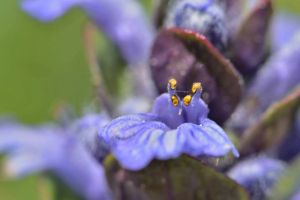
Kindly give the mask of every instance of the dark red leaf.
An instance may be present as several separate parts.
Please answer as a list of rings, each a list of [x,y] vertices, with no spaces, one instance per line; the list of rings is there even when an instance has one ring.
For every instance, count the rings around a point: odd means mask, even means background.
[[[170,78],[175,78],[178,82],[177,86],[178,90],[190,91],[191,87],[194,82],[201,82],[204,91],[203,94],[203,98],[208,104],[210,111],[209,117],[221,125],[231,114],[235,108],[241,97],[243,81],[228,59],[225,59],[211,44],[204,36],[198,33],[190,31],[174,28],[164,30],[158,35],[153,48],[150,62],[153,78],[160,93],[166,92],[167,88],[165,86]]]

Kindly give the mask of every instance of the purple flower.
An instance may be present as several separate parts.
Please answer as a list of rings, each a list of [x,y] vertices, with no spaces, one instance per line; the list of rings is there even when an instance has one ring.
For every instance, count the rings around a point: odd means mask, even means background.
[[[80,7],[113,42],[117,44],[125,60],[130,64],[137,64],[146,61],[152,44],[154,33],[149,23],[147,22],[145,14],[141,6],[134,0],[23,0],[21,6],[23,10],[35,18],[43,22],[49,22],[61,16],[70,9],[74,7]]]
[[[260,157],[248,159],[237,164],[228,172],[228,176],[244,187],[248,191],[250,195],[252,200],[260,199],[269,194],[273,185],[280,177],[284,171],[286,165],[284,162],[274,159],[269,158],[264,156],[260,156]]]
[[[207,37],[214,46],[219,50],[223,51],[227,43],[228,36],[227,31],[225,25],[225,12],[223,8],[217,3],[210,0],[183,0],[174,3],[170,5],[167,12],[167,16],[165,20],[165,27],[168,28],[178,27],[178,28],[191,30],[202,34]]]
[[[160,9],[156,14],[156,23],[159,28],[162,24],[164,28],[171,28],[175,27],[186,30],[199,33],[207,38],[213,45],[217,49],[232,62],[238,71],[245,75],[249,75],[249,73],[254,73],[264,61],[267,55],[267,37],[268,27],[272,14],[272,4],[270,0],[264,1],[255,1],[253,6],[246,6],[246,3],[240,0],[225,0],[221,1],[207,0],[171,0],[166,7],[162,2]]]
[[[300,56],[299,58],[300,50],[300,32],[297,32],[294,38],[281,49],[274,54],[270,58],[258,72],[249,85],[249,87],[243,100],[238,106],[230,122],[230,125],[241,132],[248,128],[255,123],[258,117],[273,103],[279,100],[285,96],[288,92],[300,82],[300,78],[298,75],[300,71]]]
[[[50,124],[34,127],[26,126],[15,123],[4,123],[0,124],[0,152],[9,154],[6,163],[6,172],[13,177],[21,177],[42,171],[52,171],[73,190],[78,194],[88,200],[99,200],[112,199],[105,175],[105,171],[101,164],[96,160],[88,149],[83,144],[88,144],[91,139],[86,139],[93,134],[87,135],[83,141],[80,140],[84,135],[78,137],[81,133],[75,133],[70,130],[79,130],[86,133],[87,130],[91,131],[91,126],[100,126],[105,121],[99,116],[91,115],[83,118],[74,124],[77,128],[64,129]],[[94,152],[94,146],[90,146]]]
[[[221,127],[214,122],[206,118],[209,111],[206,104],[200,97],[202,90],[200,83],[195,83],[192,88],[193,96],[187,95],[182,102],[176,94],[176,80],[170,79],[168,86],[169,94],[163,94],[157,98],[154,103],[152,113],[147,113],[123,116],[114,120],[102,128],[99,132],[101,138],[110,144],[111,150],[114,155],[124,168],[131,170],[139,170],[145,167],[153,159],[159,159],[164,160],[178,157],[181,154],[186,154],[194,157],[202,155],[212,156],[216,157],[225,155],[231,150],[236,157],[240,156],[237,151]]]
[[[73,134],[82,142],[89,151],[98,161],[102,162],[104,158],[110,153],[108,145],[100,138],[99,139],[98,132],[99,129],[110,121],[108,118],[103,115],[97,114],[88,114],[79,119],[75,120],[70,126],[68,129]]]

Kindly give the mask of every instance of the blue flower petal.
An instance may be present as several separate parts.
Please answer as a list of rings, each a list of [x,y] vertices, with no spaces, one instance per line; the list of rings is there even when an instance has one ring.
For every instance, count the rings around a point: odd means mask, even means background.
[[[186,122],[197,124],[200,124],[202,120],[204,120],[207,116],[209,112],[209,110],[206,104],[201,98],[201,96],[202,90],[197,90],[188,106],[184,105],[183,104],[183,108],[185,112],[186,118]]]
[[[106,143],[110,143],[112,138],[125,139],[129,138],[135,135],[139,130],[144,128],[140,126],[141,122],[142,124],[149,121],[154,120],[158,117],[152,114],[135,114],[133,115],[129,115],[121,117],[115,119],[111,122],[103,127],[103,128],[99,130],[98,134]]]
[[[82,3],[86,3],[94,0],[24,0],[21,2],[21,6],[23,10],[33,17],[41,21],[45,22],[49,22],[59,17],[60,17],[71,8],[75,6],[81,5]]]
[[[32,174],[37,173],[41,171],[47,170],[48,168],[47,164],[37,155],[35,153],[29,152],[24,153],[24,150],[23,152],[21,148],[18,153],[17,149],[11,155],[6,158],[4,165],[4,171],[8,176],[13,177],[23,177],[23,176]]]
[[[175,130],[170,130],[167,126],[162,123],[153,121],[143,122],[142,120],[130,117],[123,117],[121,122],[121,119],[113,120],[111,123],[107,125],[111,131],[120,124],[122,125],[122,130],[126,130],[127,132],[123,138],[117,137],[110,137],[111,145],[111,151],[124,168],[131,170],[139,170],[146,166],[154,158],[164,160],[178,157],[179,155],[184,153],[195,157],[201,155],[214,156],[216,157],[226,155],[231,149],[235,156],[239,156],[237,151],[223,130],[214,122],[208,119],[203,120],[203,124],[201,126],[190,123],[182,124]],[[103,133],[105,135],[110,135],[109,131]],[[132,133],[130,137],[128,137],[128,133]],[[132,126],[127,125],[132,123]]]
[[[171,99],[171,95],[165,93],[156,98],[155,103],[154,101],[152,113],[156,115],[157,115],[157,117],[156,121],[159,121],[165,123],[166,125],[172,129],[176,129],[179,125],[185,122],[183,116],[181,113],[182,111],[181,102],[178,96],[178,105],[174,106]]]
[[[238,152],[226,134],[221,127],[220,127],[214,122],[208,119],[205,119],[200,126],[194,124],[188,123],[182,125],[177,129],[180,133],[185,135],[187,139],[183,148],[183,152],[189,155],[194,156],[204,155],[217,157],[225,155],[231,150],[236,157],[240,157]]]
[[[163,124],[159,122],[148,122],[140,125],[140,131],[136,132],[135,136],[132,137],[125,140],[114,139],[111,144],[111,149],[113,153],[116,158],[121,164],[124,168],[131,170],[138,170],[144,168],[157,154],[159,150],[161,154],[161,152],[165,150],[160,149],[161,145],[160,143],[161,139],[168,128]]]
[[[63,130],[53,126],[29,127],[16,124],[11,124],[5,125],[1,124],[0,129],[0,152],[6,152],[9,156],[9,157],[6,163],[6,170],[10,175],[18,177],[45,170],[49,170],[54,172],[58,176],[77,193],[86,199],[90,200],[103,199],[111,199],[110,192],[107,184],[103,167],[99,164],[79,141],[74,136],[67,133]]]

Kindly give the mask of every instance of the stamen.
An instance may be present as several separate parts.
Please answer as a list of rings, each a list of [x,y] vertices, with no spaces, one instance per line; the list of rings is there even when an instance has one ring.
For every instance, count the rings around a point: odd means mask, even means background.
[[[170,79],[169,82],[171,89],[175,90],[174,89],[176,88],[177,82],[175,79]]]
[[[190,95],[188,95],[184,97],[183,101],[186,106],[188,106],[190,103],[192,99],[192,96]]]
[[[172,102],[174,106],[177,106],[179,102],[178,97],[176,95],[172,95]]]
[[[197,90],[201,90],[202,88],[201,83],[197,82],[199,83],[194,83],[192,87],[192,91],[194,94]]]

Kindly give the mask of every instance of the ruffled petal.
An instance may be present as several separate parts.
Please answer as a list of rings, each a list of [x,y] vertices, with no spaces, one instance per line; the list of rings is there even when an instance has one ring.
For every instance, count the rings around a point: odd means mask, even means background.
[[[204,119],[202,125],[200,126],[190,123],[182,124],[175,130],[170,130],[167,126],[162,123],[153,121],[147,122],[137,122],[132,126],[127,126],[126,130],[132,133],[132,137],[121,139],[117,137],[111,139],[111,151],[124,168],[131,170],[139,170],[145,167],[153,159],[167,160],[168,159],[175,158],[184,153],[195,157],[201,155],[214,156],[216,157],[226,155],[231,150],[235,156],[239,156],[237,151],[223,130],[215,123],[208,119]],[[115,127],[111,126],[112,130]]]
[[[112,138],[122,139],[126,139],[131,137],[135,135],[139,131],[144,127],[140,125],[143,124],[147,124],[144,122],[152,121],[150,120],[154,120],[158,117],[152,114],[135,114],[133,115],[129,115],[121,117],[115,119],[111,122],[98,131],[98,135],[107,143],[110,143]]]
[[[133,137],[123,140],[114,139],[111,144],[111,149],[114,155],[124,168],[131,170],[139,170],[143,168],[155,157],[159,154],[163,156],[164,149],[162,149],[161,141],[166,131],[170,129],[160,122],[148,122],[140,125],[140,131],[134,132],[137,133]]]
[[[181,152],[195,157],[197,156],[204,155],[216,157],[223,156],[227,154],[231,150],[236,157],[240,157],[238,152],[226,134],[221,127],[220,127],[214,122],[208,119],[205,119],[200,126],[191,123],[187,123],[182,125],[178,128],[178,132],[186,137],[184,145]]]
[[[208,106],[206,104],[201,98],[201,96],[202,90],[197,90],[188,106],[184,105],[183,106],[184,113],[186,118],[186,122],[197,124],[200,124],[207,116],[209,112]]]
[[[66,12],[70,9],[75,6],[78,6],[84,3],[88,3],[94,0],[23,0],[21,3],[21,8],[27,13],[40,21],[45,22],[49,22],[55,19],[60,17]]]
[[[9,156],[6,165],[6,171],[9,175],[18,177],[46,170],[52,171],[66,183],[71,188],[77,193],[86,199],[90,200],[107,199],[111,199],[110,193],[105,176],[105,172],[103,168],[92,156],[80,142],[72,135],[68,134],[63,130],[52,126],[30,127],[14,124],[5,125],[1,124],[0,129],[0,152],[4,153],[5,151]]]

